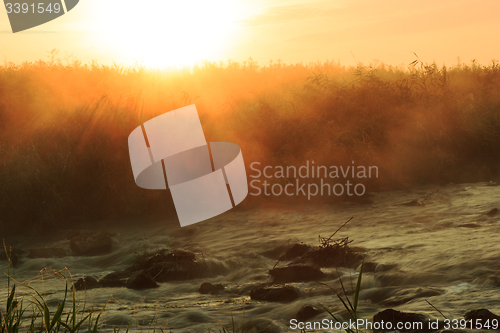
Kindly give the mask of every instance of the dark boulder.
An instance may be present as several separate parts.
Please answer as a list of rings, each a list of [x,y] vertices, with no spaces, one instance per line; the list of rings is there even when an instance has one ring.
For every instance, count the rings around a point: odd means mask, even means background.
[[[284,254],[279,257],[280,262],[281,261],[286,261],[294,259],[303,255],[310,249],[310,246],[305,244],[294,244],[286,250]]]
[[[297,289],[291,286],[283,285],[285,286],[267,286],[269,287],[262,286],[251,289],[250,295],[251,299],[263,301],[276,302],[290,302],[298,298],[299,296]]]
[[[268,272],[273,278],[273,283],[296,282],[316,281],[323,279],[325,275],[318,267],[309,265],[301,264],[296,264],[292,265],[288,265],[283,267],[278,267],[273,269]]]
[[[215,295],[219,293],[219,291],[220,291],[224,290],[224,286],[221,284],[213,284],[206,282],[202,284],[199,289],[198,292],[202,294],[210,294]]]
[[[492,217],[498,214],[498,208],[494,208],[492,209],[487,213],[486,214],[487,216]]]
[[[88,276],[86,277],[80,278],[74,285],[74,289],[77,290],[87,290],[100,287],[99,283],[98,282],[95,278]]]
[[[291,260],[301,256],[309,250],[311,246],[304,244],[300,243],[296,243],[291,245],[279,245],[272,249],[264,252],[263,251],[262,255],[268,258],[276,260],[285,261]]]
[[[289,247],[288,245],[279,245],[274,248],[270,250],[265,251],[261,253],[264,256],[270,259],[278,260],[286,251]]]
[[[146,254],[139,258],[136,262],[130,269],[132,271],[144,270],[158,282],[162,282],[178,280],[183,280],[208,277],[213,275],[210,269],[205,261],[197,260],[196,255],[190,252],[179,250],[172,251],[170,252],[164,249],[151,254]]]
[[[413,326],[417,323],[422,323],[422,331],[429,331],[428,322],[428,317],[422,314],[403,312],[392,309],[386,309],[374,315],[373,322],[377,322],[392,323],[392,327],[395,328],[397,323],[411,323],[411,326]],[[404,332],[413,331],[410,329],[401,328],[399,331]],[[388,325],[384,324],[385,328]],[[391,329],[392,332],[395,329]]]
[[[302,321],[306,321],[310,319],[323,312],[323,311],[316,308],[310,305],[304,305],[297,313],[295,317],[297,320]]]
[[[347,246],[329,246],[327,247],[321,247],[310,250],[291,264],[293,265],[302,264],[320,267],[345,267],[356,268],[363,261],[364,257],[362,254],[353,251]]]
[[[66,256],[66,250],[61,248],[40,248],[36,249],[29,249],[30,253],[28,254],[28,258],[34,259],[37,258],[50,258],[54,257],[57,258],[61,258]]]
[[[467,321],[471,320],[475,323],[478,318],[481,322],[483,324],[488,320],[491,325],[492,320],[496,319],[500,325],[500,316],[494,314],[488,310],[486,309],[475,309],[477,310],[472,310],[467,312],[464,316],[465,320]]]
[[[135,289],[137,290],[154,288],[160,287],[159,286],[146,271],[137,271],[129,278],[127,282],[126,287],[130,289]]]
[[[112,252],[112,242],[111,235],[106,231],[100,231],[98,232],[94,232],[83,234],[79,232],[74,232],[67,237],[70,238],[70,248],[74,256],[93,256],[106,254]]]
[[[99,282],[99,284],[103,287],[126,287],[128,278],[132,275],[132,273],[128,271],[121,271],[117,272],[114,272],[107,275],[102,278]]]

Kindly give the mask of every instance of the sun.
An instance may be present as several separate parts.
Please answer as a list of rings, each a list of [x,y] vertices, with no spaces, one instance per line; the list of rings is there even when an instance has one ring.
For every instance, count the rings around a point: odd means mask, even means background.
[[[100,2],[100,10],[97,17],[98,31],[98,37],[110,52],[125,62],[139,61],[150,67],[189,66],[201,60],[225,59],[224,55],[240,29],[239,22],[245,15],[247,9],[244,3],[236,0],[216,0],[204,1],[192,0],[172,1],[168,0],[140,1],[107,0]]]

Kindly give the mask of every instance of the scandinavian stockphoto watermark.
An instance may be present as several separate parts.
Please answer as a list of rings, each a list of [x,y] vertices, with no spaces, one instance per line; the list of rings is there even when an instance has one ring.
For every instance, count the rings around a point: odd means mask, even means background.
[[[248,187],[245,167],[241,151],[237,144],[225,142],[213,142],[207,143],[195,105],[190,105],[161,115],[147,121],[142,125],[133,130],[128,139],[130,158],[135,181],[138,186],[147,189],[170,189],[181,227],[200,222],[223,213],[242,202],[248,194]]]
[[[251,163],[250,168],[254,173],[250,175],[250,186],[251,190],[249,194],[253,196],[279,196],[283,195],[290,196],[306,196],[308,200],[316,196],[363,196],[366,192],[366,187],[361,181],[372,178],[378,178],[378,166],[369,166],[357,165],[352,160],[352,165],[344,166],[335,166],[315,165],[315,162],[307,160],[304,165],[298,167],[294,166],[272,166],[268,165],[263,167],[260,162],[255,162]]]
[[[3,0],[13,33],[19,32],[25,30],[38,26],[53,20],[63,15],[73,9],[78,4],[79,0],[43,0],[39,1],[29,0]]]

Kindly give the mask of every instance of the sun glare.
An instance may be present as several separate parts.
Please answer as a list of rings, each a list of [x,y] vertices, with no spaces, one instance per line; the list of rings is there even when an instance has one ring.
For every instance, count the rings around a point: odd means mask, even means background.
[[[191,65],[201,60],[208,60],[220,58],[230,46],[232,39],[236,37],[239,26],[237,22],[243,18],[246,10],[245,5],[234,0],[223,0],[201,1],[196,0],[180,1],[149,1],[139,2],[112,0],[100,2],[103,6],[98,18],[99,29],[100,33],[98,37],[113,55],[118,56],[120,61],[129,63],[134,61],[143,62],[146,66],[155,67],[162,67]]]

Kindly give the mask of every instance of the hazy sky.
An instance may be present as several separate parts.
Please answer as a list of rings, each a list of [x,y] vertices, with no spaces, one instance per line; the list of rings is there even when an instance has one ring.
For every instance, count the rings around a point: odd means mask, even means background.
[[[103,63],[132,63],[136,60],[152,65],[163,66],[189,64],[202,60],[231,60],[241,61],[251,57],[263,64],[271,60],[282,59],[285,63],[338,60],[347,65],[355,65],[355,59],[366,64],[378,60],[392,64],[407,64],[415,59],[414,52],[424,61],[450,64],[455,64],[459,56],[463,63],[475,59],[484,64],[493,59],[500,59],[500,0],[473,1],[469,0],[412,1],[398,0],[345,0],[315,1],[243,0],[181,1],[157,0],[153,1],[105,0],[80,0],[79,4],[64,16],[36,28],[13,34],[4,7],[0,5],[0,59],[14,62],[46,60],[50,49],[60,49],[60,58],[73,57],[85,62],[93,59]]]

